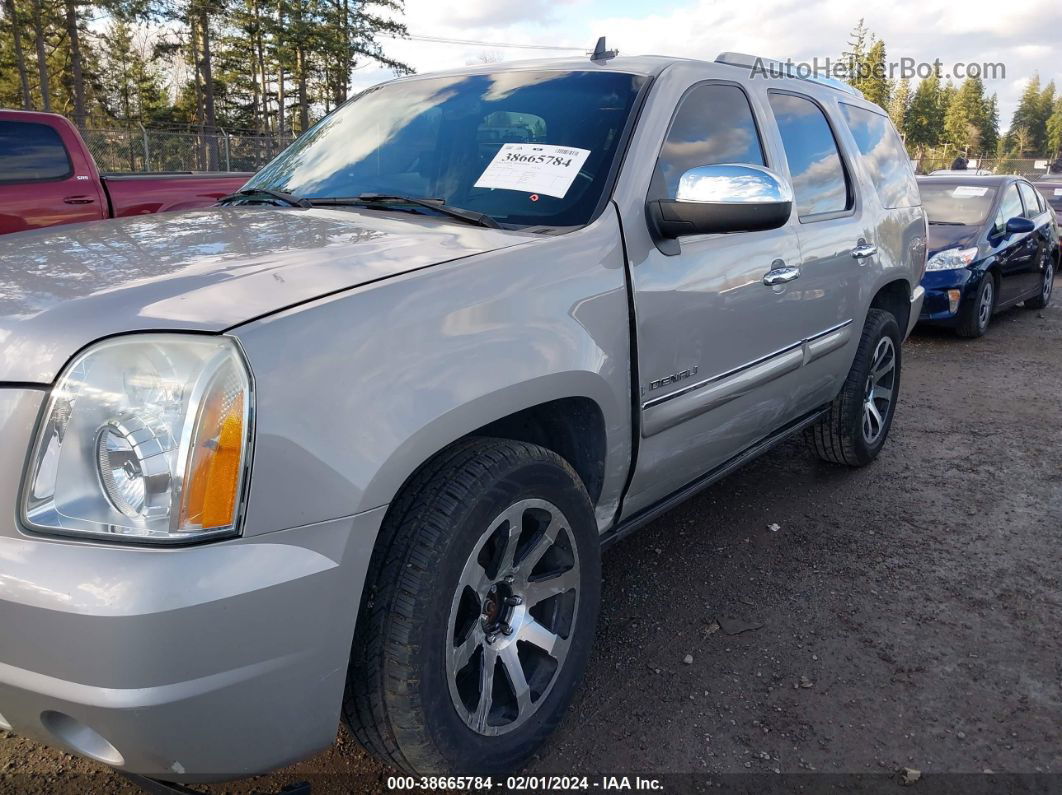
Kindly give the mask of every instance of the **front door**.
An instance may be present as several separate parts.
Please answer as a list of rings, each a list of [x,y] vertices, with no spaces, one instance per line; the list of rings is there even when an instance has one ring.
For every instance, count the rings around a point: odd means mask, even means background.
[[[1036,256],[1039,247],[1037,236],[1031,233],[1006,234],[1006,224],[1009,219],[1024,216],[1024,209],[1016,183],[1010,183],[1004,190],[993,230],[993,241],[998,247],[997,260],[1001,278],[999,304],[1012,302],[1029,292],[1030,272],[1039,265]]]
[[[54,128],[41,123],[1,120],[0,126],[0,234],[59,224],[95,220],[104,217],[104,206],[95,183],[88,175],[76,173],[61,137]]]
[[[800,261],[795,217],[783,228],[759,232],[687,236],[650,250],[645,259],[632,265],[640,386],[641,434],[637,465],[625,502],[625,514],[635,513],[724,462],[788,419],[791,411],[793,383],[785,378],[801,366],[806,313],[799,279],[770,286],[764,283],[769,271],[787,272]],[[727,163],[774,167],[767,160],[750,103],[743,89],[730,83],[708,82],[696,85],[683,96],[659,155],[648,198],[675,198],[681,174],[696,166]]]

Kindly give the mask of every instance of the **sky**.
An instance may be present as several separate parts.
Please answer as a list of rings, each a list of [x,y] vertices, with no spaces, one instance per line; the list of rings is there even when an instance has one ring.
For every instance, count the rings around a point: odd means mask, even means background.
[[[1003,63],[1006,78],[985,81],[988,93],[999,92],[1001,124],[1005,130],[1029,77],[1037,71],[1044,83],[1053,78],[1062,90],[1062,3],[1057,0],[1013,0],[1001,5],[995,0],[899,0],[888,6],[881,4],[860,6],[819,0],[640,0],[463,0],[459,4],[432,0],[406,0],[404,20],[411,34],[511,44],[531,44],[591,49],[598,36],[607,34],[609,47],[625,55],[662,54],[713,60],[721,51],[734,51],[799,62],[840,55],[861,13],[869,30],[885,41],[889,61],[907,57],[919,62],[941,59],[945,75],[954,63]],[[483,58],[503,60],[579,55],[578,50],[534,51],[479,45],[457,45],[430,42],[383,40],[385,52],[422,73],[480,62]],[[354,85],[360,88],[391,78],[391,72],[368,65],[354,72]]]

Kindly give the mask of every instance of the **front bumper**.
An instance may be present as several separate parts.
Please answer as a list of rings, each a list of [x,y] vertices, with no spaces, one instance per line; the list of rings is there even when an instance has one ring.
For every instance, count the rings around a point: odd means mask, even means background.
[[[142,548],[28,536],[7,519],[0,526],[0,721],[16,733],[90,757],[123,770],[166,779],[193,781],[246,776],[282,765],[326,747],[336,736],[351,640],[369,556],[385,509],[380,508],[351,517],[273,533],[184,548]],[[10,518],[40,394],[0,388],[0,504]]]
[[[910,335],[918,321],[924,304],[925,296],[925,290],[920,284],[914,288],[910,301],[910,311],[908,317],[908,326],[905,332],[905,340]]]
[[[956,321],[962,309],[963,302],[976,290],[980,283],[981,273],[965,268],[951,270],[926,272],[920,284],[925,290],[925,298],[918,318],[919,322],[939,324],[948,324]],[[960,301],[954,312],[950,308],[949,290],[958,290],[960,294]]]

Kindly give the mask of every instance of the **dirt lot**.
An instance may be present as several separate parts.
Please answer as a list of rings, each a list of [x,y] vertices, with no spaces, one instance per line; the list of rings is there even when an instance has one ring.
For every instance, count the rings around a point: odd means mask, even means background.
[[[1062,773],[1062,550],[1062,305],[1038,313],[1019,309],[998,317],[985,339],[964,342],[945,332],[918,331],[904,351],[903,396],[890,441],[876,465],[847,472],[820,463],[794,440],[607,552],[600,633],[587,678],[563,727],[527,773],[891,773],[904,766],[932,773]],[[134,791],[98,766],[5,734],[0,739],[0,791]],[[383,790],[386,773],[343,734],[328,752],[249,785],[263,791],[334,769],[349,777],[316,779],[320,790]],[[1038,792],[1062,785],[1062,778],[1038,779]]]

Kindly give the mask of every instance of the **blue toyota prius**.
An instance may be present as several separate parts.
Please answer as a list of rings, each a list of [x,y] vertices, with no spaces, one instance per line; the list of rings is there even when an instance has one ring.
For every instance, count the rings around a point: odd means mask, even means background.
[[[926,294],[919,322],[951,326],[963,337],[978,337],[984,334],[994,313],[1022,302],[1029,308],[1043,308],[1050,301],[1054,275],[1059,269],[1059,237],[1055,218],[1043,196],[1024,179],[1013,176],[964,176],[954,174],[917,178],[928,223],[928,263],[922,282]]]

